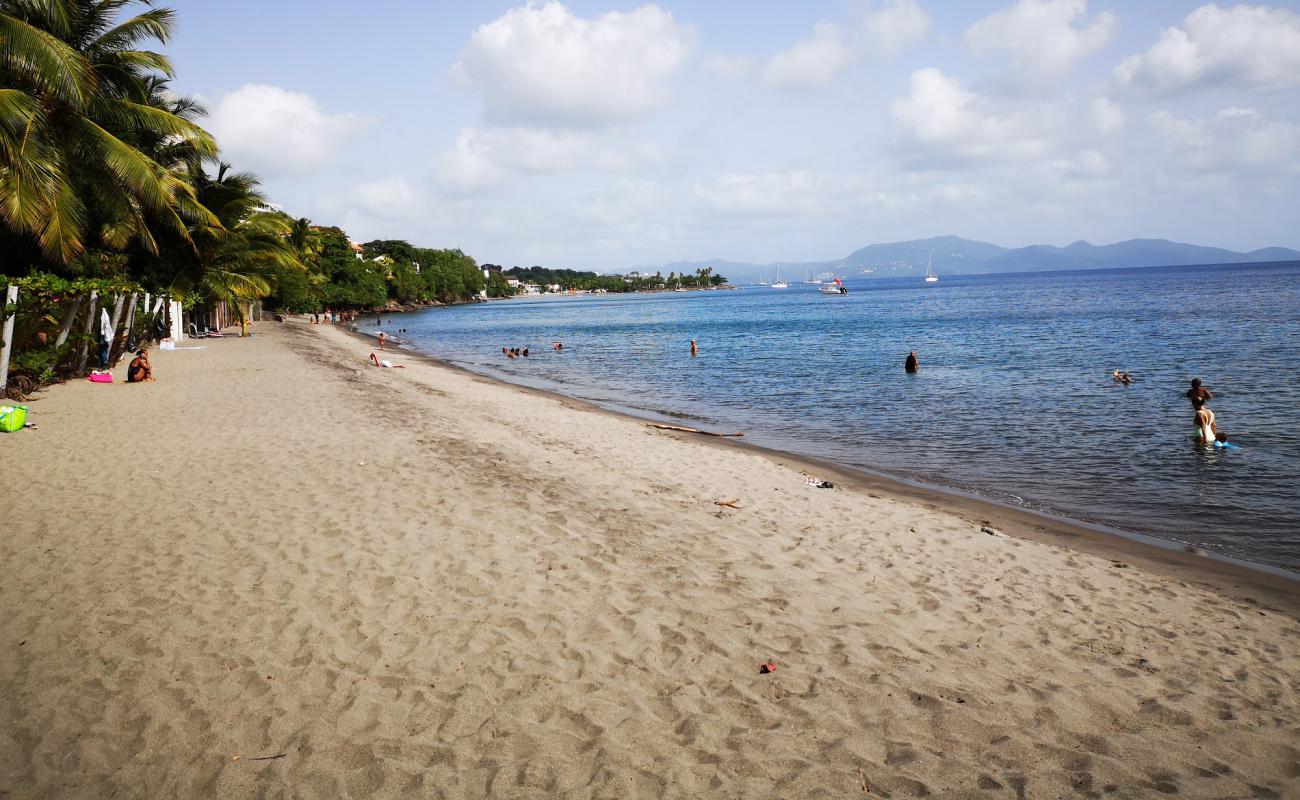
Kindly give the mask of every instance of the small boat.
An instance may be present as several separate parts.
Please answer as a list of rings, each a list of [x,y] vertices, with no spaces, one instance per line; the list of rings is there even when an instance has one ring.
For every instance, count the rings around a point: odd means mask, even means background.
[[[779,267],[777,270],[776,280],[771,284],[771,288],[776,289],[785,289],[789,288],[789,283],[780,279]]]
[[[932,272],[932,261],[933,249],[931,249],[927,263],[927,268],[924,280],[928,283],[934,283],[939,281],[939,277]]]
[[[829,295],[845,295],[848,293],[847,289],[842,283],[841,279],[836,278],[831,281],[825,282],[820,285],[819,293]]]

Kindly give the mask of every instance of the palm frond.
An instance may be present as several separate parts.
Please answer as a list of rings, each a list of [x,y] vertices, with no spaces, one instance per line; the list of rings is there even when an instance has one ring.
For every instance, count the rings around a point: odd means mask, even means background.
[[[83,233],[86,220],[85,208],[79,196],[69,183],[64,183],[49,206],[46,221],[38,237],[42,250],[48,257],[65,263],[75,259],[84,249]]]
[[[119,99],[106,99],[97,104],[102,119],[117,127],[135,132],[186,143],[201,157],[214,157],[217,152],[217,145],[214,138],[201,127],[170,112],[150,105]]]
[[[90,62],[73,48],[53,35],[9,14],[0,13],[0,64],[31,86],[39,88],[60,100],[78,107],[83,105],[92,91],[95,80]]]
[[[96,68],[101,74],[111,72],[124,76],[131,76],[136,82],[137,93],[142,97],[146,96],[140,89],[144,88],[140,83],[142,77],[149,72],[156,72],[168,77],[174,77],[175,71],[171,61],[167,56],[152,51],[136,50],[118,50],[94,58],[93,62]]]
[[[175,23],[175,12],[167,8],[155,8],[138,15],[100,34],[88,45],[87,50],[92,54],[126,50],[134,47],[143,41],[156,40],[165,44],[173,34]]]

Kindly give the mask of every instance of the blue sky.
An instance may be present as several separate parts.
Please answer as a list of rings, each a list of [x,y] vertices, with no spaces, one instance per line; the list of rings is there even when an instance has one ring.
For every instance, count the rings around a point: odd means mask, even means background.
[[[178,69],[177,91],[202,97],[227,161],[261,175],[269,195],[290,213],[345,227],[356,239],[404,238],[425,246],[460,246],[481,261],[615,270],[682,259],[723,258],[763,262],[835,258],[868,243],[951,233],[1011,246],[1152,236],[1241,249],[1275,245],[1300,247],[1300,11],[1295,4],[1222,6],[1166,2],[1127,4],[1058,0],[944,3],[923,0],[835,0],[801,3],[488,3],[338,2],[331,0],[171,0],[180,28],[167,49]]]

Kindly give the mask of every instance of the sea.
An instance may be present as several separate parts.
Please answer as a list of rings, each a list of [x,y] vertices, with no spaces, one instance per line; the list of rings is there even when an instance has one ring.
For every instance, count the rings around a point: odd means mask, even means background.
[[[1300,573],[1300,262],[957,276],[928,285],[919,278],[847,279],[847,295],[822,295],[814,285],[618,295],[540,296],[421,311],[385,319],[384,329],[407,347],[482,374],[583,399],[612,409],[707,430],[744,433],[745,441],[1273,567]],[[1210,406],[1235,449],[1197,445],[1187,388],[1196,376],[1215,394]],[[529,358],[506,359],[501,348],[529,348]],[[920,372],[905,374],[904,359],[915,349]],[[1114,368],[1132,373],[1131,386],[1112,381]],[[379,331],[367,320],[362,332]]]

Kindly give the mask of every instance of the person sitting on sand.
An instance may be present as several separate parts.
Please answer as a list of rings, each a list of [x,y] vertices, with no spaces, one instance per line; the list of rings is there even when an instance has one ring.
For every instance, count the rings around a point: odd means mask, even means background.
[[[377,358],[376,354],[372,351],[370,358],[374,365],[383,368],[404,368],[403,365],[394,365],[388,360],[381,360]]]
[[[905,371],[910,374],[914,374],[918,372],[919,368],[919,361],[915,351],[911,351],[905,361]]]
[[[152,382],[154,379],[152,373],[152,368],[149,361],[147,348],[137,351],[136,356],[129,364],[128,369],[127,382]]]

